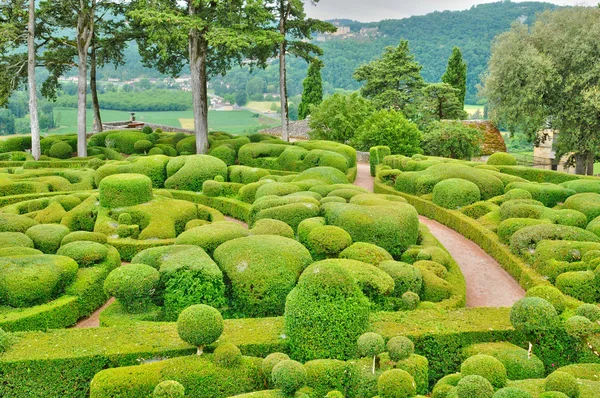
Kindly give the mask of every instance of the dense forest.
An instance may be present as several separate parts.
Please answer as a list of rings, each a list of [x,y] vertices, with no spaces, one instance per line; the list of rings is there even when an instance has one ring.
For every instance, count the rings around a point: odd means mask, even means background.
[[[386,46],[397,46],[401,38],[409,40],[411,50],[423,67],[422,74],[426,81],[433,82],[438,81],[445,70],[447,60],[454,46],[459,46],[468,65],[467,103],[475,103],[477,99],[477,86],[489,60],[491,44],[495,36],[509,29],[512,23],[519,20],[529,23],[533,22],[537,13],[557,7],[549,3],[531,2],[515,3],[508,1],[477,5],[468,10],[452,12],[448,11],[431,13],[424,16],[416,16],[399,20],[387,20],[371,23],[363,23],[344,20],[338,22],[350,27],[352,32],[357,32],[362,28],[379,28],[379,36],[375,38],[355,38],[330,40],[320,43],[324,51],[323,60],[326,66],[322,71],[325,91],[331,93],[336,89],[355,90],[361,85],[352,78],[353,71],[361,64],[380,56]],[[252,78],[257,77],[262,80],[265,92],[274,92],[278,82],[278,64],[275,60],[266,70],[256,70],[251,74],[247,68],[231,70],[225,77],[213,79],[212,84],[217,89],[222,86],[221,94],[243,90]],[[101,78],[116,77],[127,80],[138,76],[157,77],[161,76],[157,71],[143,67],[135,45],[131,45],[126,52],[126,65],[116,70],[110,67],[104,68],[100,74]],[[307,64],[303,61],[291,58],[288,65],[289,95],[293,96],[301,93],[303,80],[306,74]]]

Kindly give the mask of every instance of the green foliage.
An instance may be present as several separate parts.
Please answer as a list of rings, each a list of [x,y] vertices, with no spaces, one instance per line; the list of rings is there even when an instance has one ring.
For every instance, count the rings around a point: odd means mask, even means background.
[[[318,59],[313,59],[309,64],[306,80],[303,81],[303,86],[302,101],[299,106],[298,111],[298,119],[304,119],[311,114],[312,107],[317,106],[323,101],[323,84],[321,74],[321,70],[324,65],[323,62]]]
[[[384,261],[393,260],[392,256],[384,249],[374,244],[362,242],[355,242],[339,253],[339,258],[345,258],[359,261],[375,265],[377,265]]]
[[[595,280],[595,276],[593,271],[574,271],[572,272],[565,272],[557,276],[555,283],[556,287],[562,292],[586,303],[593,303],[597,301],[598,293]]]
[[[379,396],[381,398],[408,398],[416,395],[416,384],[414,378],[406,371],[399,369],[394,369],[383,372],[379,377],[377,381],[377,385]]]
[[[220,337],[223,332],[223,319],[219,311],[212,307],[202,304],[198,304],[189,307],[181,312],[177,320],[177,331],[182,340],[190,344],[200,348],[206,345],[214,342]]]
[[[600,194],[590,193],[582,193],[571,196],[565,200],[564,204],[564,208],[576,210],[586,215],[589,222],[600,216]]]
[[[494,393],[494,389],[490,382],[485,378],[481,376],[477,375],[469,375],[462,378],[458,383],[456,387],[457,389],[456,394],[457,398],[492,398]]]
[[[240,365],[243,361],[242,354],[239,348],[235,345],[231,343],[220,344],[215,350],[214,353],[214,360],[219,366],[226,367],[232,367]]]
[[[494,388],[501,388],[505,386],[507,381],[507,376],[505,367],[500,361],[492,356],[486,355],[475,355],[465,360],[461,366],[461,375],[465,376],[474,375],[482,376],[491,383]]]
[[[400,262],[392,261],[384,261],[377,265],[377,266],[393,278],[395,284],[394,293],[394,297],[401,297],[408,291],[418,294],[421,292],[423,284],[423,276],[420,270],[412,265]]]
[[[593,322],[597,322],[600,318],[600,308],[595,304],[582,304],[577,308],[576,313],[577,315],[585,317],[591,321]]]
[[[375,112],[366,119],[356,132],[356,136],[352,142],[359,150],[368,151],[371,147],[383,145],[387,145],[393,154],[400,154],[408,156],[422,152],[420,148],[421,139],[422,135],[417,126],[406,118],[402,113],[394,110],[381,110]]]
[[[368,325],[369,307],[368,301],[361,292],[350,274],[339,264],[330,260],[325,260],[311,265],[303,272],[296,287],[287,295],[284,321],[285,325],[285,332],[288,337],[289,347],[292,357],[301,360],[307,360],[321,358],[329,358],[346,359],[352,357],[356,351],[356,341],[366,330]]]
[[[413,355],[414,351],[414,345],[412,341],[406,337],[402,336],[397,336],[390,339],[387,344],[387,348],[390,358],[394,361],[401,361],[406,359]]]
[[[261,366],[261,370],[262,374],[268,382],[272,382],[272,376],[271,378],[273,368],[279,363],[286,360],[290,359],[288,355],[284,353],[279,352],[275,352],[270,354],[266,356],[262,362]]]
[[[550,224],[551,222],[545,219],[541,220],[528,218],[508,218],[503,221],[498,225],[497,230],[497,234],[501,241],[508,244],[511,240],[512,236],[518,231],[524,228],[535,225],[546,224]]]
[[[69,257],[73,259],[78,263],[80,267],[88,267],[96,264],[104,260],[108,255],[109,251],[106,246],[96,242],[86,241],[75,241],[61,246],[56,253],[57,255],[61,255]]]
[[[454,120],[466,119],[468,115],[464,109],[464,105],[459,97],[460,91],[445,83],[431,83],[424,86],[421,90],[420,96],[418,99],[419,103],[417,104],[420,118],[418,121],[419,126],[426,127],[431,121]]]
[[[185,389],[183,385],[176,381],[172,380],[165,380],[158,384],[155,388],[152,395],[153,398],[179,398],[185,396]]]
[[[344,229],[334,226],[322,226],[314,229],[307,235],[306,245],[315,260],[321,260],[327,258],[336,258],[340,252],[341,252],[352,244],[352,237]]]
[[[205,250],[207,253],[212,254],[218,246],[230,240],[247,236],[249,231],[239,224],[233,222],[223,221],[210,224],[200,226],[186,231],[179,235],[174,243],[177,245],[193,245],[198,246]]]
[[[142,312],[146,310],[151,303],[152,296],[158,286],[159,282],[160,276],[157,270],[145,264],[133,264],[116,268],[109,274],[104,283],[104,290],[110,296],[116,297],[123,306],[131,313]]]
[[[259,219],[254,225],[250,232],[253,235],[277,235],[288,238],[293,239],[295,238],[295,234],[293,230],[289,225],[282,221],[270,219]]]
[[[309,133],[311,139],[328,140],[344,143],[348,142],[355,137],[357,131],[365,122],[373,112],[373,106],[370,101],[365,99],[356,93],[345,95],[337,93],[327,98],[318,106],[312,109],[309,125],[311,129]]]
[[[20,247],[33,248],[34,244],[32,240],[26,235],[22,233],[18,232],[0,232],[0,248]]]
[[[493,396],[493,398],[532,398],[532,396],[529,392],[513,387],[506,387],[501,389],[496,391],[496,392]]]
[[[558,185],[547,183],[542,183],[542,184],[530,182],[512,182],[506,186],[506,191],[508,192],[513,189],[523,189],[529,191],[531,194],[533,199],[541,202],[548,207],[553,207],[560,203],[565,202],[571,195],[575,194],[575,192]]]
[[[306,383],[306,371],[300,362],[290,360],[282,360],[273,367],[271,375],[274,386],[281,389],[285,394],[292,395]]]
[[[101,206],[111,209],[132,206],[148,202],[153,199],[152,186],[152,180],[147,176],[140,174],[116,174],[107,177],[102,180],[99,185],[99,199]]]
[[[63,225],[51,224],[39,224],[31,227],[26,231],[26,235],[33,241],[35,248],[47,254],[54,254],[59,249],[62,239],[70,233],[69,228]]]
[[[0,232],[19,232],[24,233],[31,227],[39,223],[26,216],[21,215],[13,214],[0,213]]]
[[[578,398],[580,395],[580,388],[577,381],[574,376],[568,373],[560,371],[555,371],[547,377],[544,386],[545,391],[557,391],[563,393],[570,398]]]
[[[376,356],[382,353],[385,349],[385,344],[384,340],[382,336],[376,333],[370,332],[361,335],[357,342],[358,352],[361,357],[371,357]]]
[[[555,328],[558,323],[558,316],[555,307],[544,299],[537,297],[527,297],[516,302],[513,306],[510,312],[510,322],[517,331],[528,333],[533,333],[546,331]]]
[[[480,130],[471,128],[458,121],[437,121],[429,125],[423,134],[423,141],[421,146],[425,154],[435,156],[458,159],[464,159],[469,160],[473,157],[479,154],[481,144],[483,140],[483,135]]]
[[[168,177],[165,183],[165,188],[170,189],[185,190],[198,192],[202,190],[202,184],[207,180],[211,180],[220,174],[225,180],[227,177],[227,165],[221,160],[215,157],[207,155],[191,155],[193,156],[178,157],[171,160],[167,166],[167,173]]]
[[[511,155],[507,153],[501,152],[496,152],[489,157],[486,163],[486,164],[491,165],[499,165],[516,166],[517,162],[515,158]]]
[[[526,292],[526,297],[538,297],[543,299],[547,301],[553,305],[559,315],[564,311],[566,306],[566,302],[565,298],[561,292],[556,288],[552,286],[542,285],[537,286],[533,287]]]
[[[535,249],[536,245],[542,240],[562,240],[588,242],[600,242],[600,238],[591,232],[575,227],[550,224],[541,224],[522,228],[513,234],[510,241],[511,250],[515,253],[522,254],[531,249]]]
[[[567,319],[564,323],[564,327],[567,333],[571,336],[575,338],[585,338],[592,334],[594,329],[594,326],[590,320],[582,316],[575,315]]]
[[[70,158],[73,152],[73,148],[67,142],[63,141],[58,141],[52,145],[48,153],[49,156],[53,158],[66,159]]]
[[[135,142],[134,147],[135,153],[145,154],[146,153],[154,146],[153,142],[152,142],[148,140],[140,140]]]
[[[475,203],[481,199],[481,194],[478,186],[472,182],[463,179],[451,178],[442,181],[436,184],[433,189],[433,203],[434,203],[445,208],[454,210]]]
[[[463,60],[460,48],[454,47],[451,55],[448,60],[448,64],[445,72],[441,79],[443,82],[450,85],[458,91],[458,95],[457,96],[461,104],[464,105],[466,92],[467,78],[467,64]]]

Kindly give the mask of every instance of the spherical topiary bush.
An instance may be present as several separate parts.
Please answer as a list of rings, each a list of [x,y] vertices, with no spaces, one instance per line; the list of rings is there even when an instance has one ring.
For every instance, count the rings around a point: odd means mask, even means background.
[[[575,377],[569,373],[564,372],[560,371],[555,371],[547,377],[544,386],[545,391],[553,391],[562,392],[570,398],[578,398],[580,394],[580,388],[578,383]]]
[[[71,232],[68,227],[58,224],[41,224],[33,226],[27,230],[26,234],[33,242],[35,248],[46,254],[54,254],[59,249],[62,239]]]
[[[142,154],[146,153],[152,148],[154,144],[151,141],[147,140],[140,140],[135,142],[134,147],[136,153],[140,153]]]
[[[234,165],[236,160],[236,151],[229,145],[222,145],[210,150],[209,155],[213,156],[220,159],[228,166]]]
[[[339,254],[339,258],[343,258],[350,259],[376,265],[384,261],[388,261],[393,260],[393,257],[384,249],[374,244],[362,242],[356,242],[345,249]]]
[[[148,126],[144,126],[141,131],[143,133],[149,135],[147,134],[152,134],[153,132],[153,131],[152,127]]]
[[[342,228],[334,226],[322,226],[314,229],[310,232],[307,238],[307,246],[315,260],[319,260],[327,258],[336,257],[342,251],[352,244],[352,237]]]
[[[242,354],[239,348],[235,345],[231,343],[220,344],[215,350],[214,353],[214,360],[219,366],[226,367],[233,367],[238,365],[242,363]]]
[[[148,155],[163,155],[164,153],[163,149],[157,147],[153,147],[148,151]]]
[[[306,371],[301,363],[291,360],[283,360],[274,366],[271,373],[272,381],[275,387],[281,389],[284,394],[291,395],[305,385],[306,381]]]
[[[453,178],[441,181],[434,186],[432,199],[435,204],[448,209],[456,209],[475,203],[481,199],[481,194],[479,188],[475,183],[466,180]]]
[[[178,333],[181,339],[190,344],[198,347],[198,355],[201,355],[205,345],[213,343],[221,336],[224,327],[223,318],[218,310],[207,305],[199,304],[188,307],[182,311],[177,320],[177,327]]]
[[[88,267],[98,263],[104,260],[108,254],[108,249],[106,246],[96,242],[84,241],[77,242],[72,242],[60,247],[56,253],[57,255],[61,255],[69,257],[73,259],[78,263],[80,267]]]
[[[600,318],[600,308],[595,304],[583,304],[577,308],[576,313],[577,315],[585,317],[591,321],[593,322],[597,322]]]
[[[477,375],[469,375],[462,378],[458,383],[456,388],[457,398],[492,398],[494,394],[494,389],[490,382],[485,378],[481,376]]]
[[[227,166],[221,159],[208,155],[190,155],[192,156],[177,157],[170,160],[167,166],[167,172],[168,178],[165,182],[165,188],[170,189],[185,190],[197,192],[201,192],[204,181],[214,179],[218,174],[227,179]]]
[[[420,302],[420,298],[418,294],[411,291],[408,291],[403,294],[401,298],[401,301],[403,309],[408,310],[413,310],[417,308],[419,306]]]
[[[406,337],[402,336],[397,336],[390,339],[387,344],[387,348],[390,358],[394,361],[400,361],[409,358],[414,352],[414,345],[412,341]]]
[[[146,310],[159,283],[160,275],[158,271],[152,267],[144,264],[130,264],[132,265],[122,266],[111,271],[104,283],[104,290],[110,296],[116,297],[126,310],[133,313],[140,312]]]
[[[507,376],[505,367],[499,360],[494,357],[487,355],[476,355],[468,358],[461,364],[461,373],[463,376],[476,375],[482,376],[490,382],[494,388],[501,388],[505,386],[507,381]]]
[[[492,398],[533,398],[531,394],[529,392],[513,387],[507,387],[496,391]]]
[[[333,260],[325,260],[311,264],[302,274],[296,286],[288,295],[286,301],[284,323],[290,351],[292,356],[300,360],[309,360],[321,358],[348,359],[354,356],[356,351],[356,342],[359,336],[365,332],[369,323],[369,301],[360,290],[355,280],[343,266]]]
[[[413,377],[406,371],[399,369],[392,369],[382,373],[377,382],[378,393],[380,398],[408,398],[416,395],[416,384]]]
[[[185,396],[185,389],[183,385],[176,381],[172,380],[167,380],[158,384],[154,389],[152,397],[155,398],[179,398]]]
[[[295,235],[293,229],[289,225],[284,222],[279,220],[269,219],[259,219],[254,225],[250,231],[251,235],[277,235],[292,239],[294,239]]]
[[[383,352],[385,348],[385,344],[384,340],[382,336],[376,333],[368,332],[360,336],[357,343],[359,355],[362,357],[370,357],[378,355]]]
[[[279,362],[290,359],[288,355],[284,353],[277,352],[267,355],[263,360],[261,366],[261,371],[266,380],[270,382],[272,379],[271,375],[273,369]]]
[[[516,302],[513,306],[510,312],[510,320],[513,327],[518,331],[527,333],[543,331],[555,328],[558,323],[558,316],[556,310],[552,304],[542,298],[536,297],[526,297]]]
[[[405,293],[410,291],[418,294],[422,290],[423,282],[423,278],[421,270],[414,266],[406,263],[393,261],[384,261],[379,264],[378,267],[379,268],[388,274],[393,278],[395,283],[394,294],[395,297],[400,297]]]
[[[564,323],[564,327],[567,333],[571,336],[577,338],[581,338],[585,337],[589,335],[593,332],[593,323],[587,318],[579,315],[575,315],[567,319]]]
[[[515,157],[507,153],[501,152],[496,152],[489,157],[486,163],[486,164],[491,165],[506,165],[510,166],[517,165],[517,162]]]
[[[70,158],[73,152],[73,148],[65,141],[58,141],[52,145],[47,155],[53,158],[66,159]]]
[[[559,315],[565,310],[566,303],[564,295],[556,288],[552,286],[544,285],[539,285],[529,289],[526,293],[526,297],[538,297],[543,299],[547,301],[553,305]]]
[[[103,178],[99,185],[99,199],[101,206],[109,208],[116,208],[133,206],[139,204],[148,202],[153,199],[152,186],[152,180],[147,176],[140,174],[116,174]]]

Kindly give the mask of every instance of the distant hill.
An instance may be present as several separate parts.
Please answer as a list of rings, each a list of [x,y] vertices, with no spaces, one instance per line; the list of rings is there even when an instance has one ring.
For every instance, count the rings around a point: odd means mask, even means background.
[[[515,3],[508,1],[494,3],[477,5],[467,10],[438,12],[397,20],[387,20],[371,23],[362,23],[343,19],[335,21],[344,26],[349,26],[352,33],[357,33],[362,28],[379,28],[379,36],[370,38],[360,37],[327,40],[319,43],[324,51],[323,59],[325,66],[322,72],[327,92],[331,92],[335,89],[355,90],[361,86],[352,78],[353,71],[361,64],[369,61],[381,54],[386,46],[396,46],[402,38],[409,40],[411,50],[423,66],[422,75],[429,83],[438,81],[445,70],[448,58],[454,46],[459,46],[468,65],[467,103],[476,102],[476,86],[480,81],[480,76],[485,69],[490,55],[491,42],[497,35],[509,29],[513,22],[520,20],[530,23],[534,21],[537,14],[545,10],[557,8],[554,4],[538,2]],[[223,78],[213,79],[214,85],[229,86],[228,92],[244,90],[247,82],[254,77],[262,78],[265,87],[272,90],[278,83],[278,64],[275,62],[265,70],[257,70],[251,76],[248,70],[237,68],[231,71]],[[127,66],[115,70],[109,67],[102,71],[103,77],[113,77],[128,78],[142,76],[155,77],[159,75],[156,71],[142,67],[134,45],[127,51]],[[301,94],[302,82],[306,74],[306,62],[290,58],[288,74],[290,96]]]

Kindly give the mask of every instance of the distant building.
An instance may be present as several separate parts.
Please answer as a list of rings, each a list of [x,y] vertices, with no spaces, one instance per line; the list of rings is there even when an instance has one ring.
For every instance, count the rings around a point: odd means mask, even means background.
[[[557,159],[554,148],[558,138],[559,132],[552,129],[546,129],[538,132],[538,138],[539,142],[537,146],[534,147],[533,166],[537,168],[552,170],[565,172],[573,174],[575,173],[575,168],[566,165],[566,159],[570,156],[564,156],[561,158]]]

